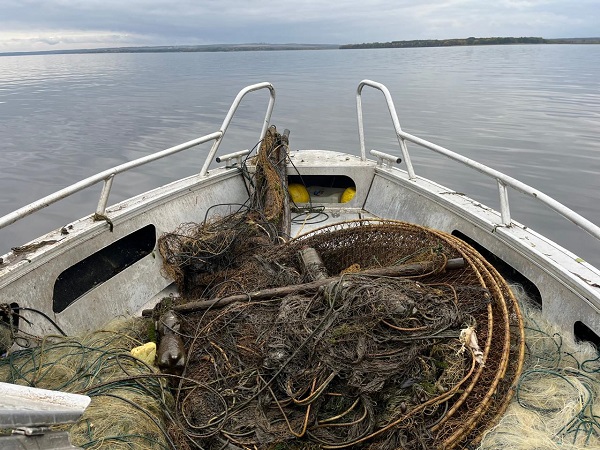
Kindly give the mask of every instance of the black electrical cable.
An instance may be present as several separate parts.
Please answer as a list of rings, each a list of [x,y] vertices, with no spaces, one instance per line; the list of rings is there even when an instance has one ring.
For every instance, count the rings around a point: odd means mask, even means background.
[[[11,306],[11,310],[14,311],[26,311],[33,312],[45,318],[48,322],[52,324],[55,329],[63,336],[68,336],[55,321],[43,312],[34,308],[24,307],[15,307]]]

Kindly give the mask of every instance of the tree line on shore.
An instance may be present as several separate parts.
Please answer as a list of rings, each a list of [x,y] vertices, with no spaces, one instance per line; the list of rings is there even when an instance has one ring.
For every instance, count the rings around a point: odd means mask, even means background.
[[[379,42],[341,45],[340,49],[382,48],[401,48],[424,47],[470,46],[481,45],[499,45],[522,44],[558,44],[562,43],[567,44],[596,43],[600,43],[600,38],[579,38],[557,39],[545,39],[541,37],[493,37],[483,38],[469,37],[467,38],[438,40],[436,39],[393,41],[389,42]]]

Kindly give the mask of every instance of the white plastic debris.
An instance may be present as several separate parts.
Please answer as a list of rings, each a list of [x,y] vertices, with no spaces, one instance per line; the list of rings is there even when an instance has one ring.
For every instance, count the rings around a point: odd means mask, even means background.
[[[459,340],[463,346],[459,349],[458,354],[462,354],[466,350],[467,346],[471,349],[476,362],[481,365],[484,365],[483,354],[478,344],[478,341],[474,326],[468,326],[460,330]]]

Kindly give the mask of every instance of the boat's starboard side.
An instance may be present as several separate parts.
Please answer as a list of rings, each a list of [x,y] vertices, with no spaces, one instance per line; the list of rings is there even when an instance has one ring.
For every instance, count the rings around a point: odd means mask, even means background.
[[[537,299],[541,304],[543,316],[570,334],[578,334],[580,330],[592,331],[596,336],[600,336],[600,271],[561,246],[539,234],[530,228],[512,220],[510,226],[504,225],[500,213],[462,194],[420,177],[410,179],[404,171],[391,168],[378,168],[365,206],[366,210],[377,216],[416,223],[459,236],[476,247],[498,265],[507,265],[516,276],[514,281],[529,282],[540,292]]]

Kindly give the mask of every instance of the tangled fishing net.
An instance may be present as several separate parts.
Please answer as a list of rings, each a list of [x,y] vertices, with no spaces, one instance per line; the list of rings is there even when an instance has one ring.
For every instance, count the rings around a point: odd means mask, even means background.
[[[503,278],[467,244],[451,235],[402,222],[373,220],[350,222],[317,230],[289,242],[281,242],[290,234],[284,219],[285,200],[285,141],[271,127],[255,160],[254,173],[244,172],[251,191],[248,205],[231,215],[182,226],[158,241],[166,273],[175,280],[182,298],[166,300],[155,309],[156,317],[171,307],[182,314],[181,334],[187,355],[184,377],[175,389],[175,419],[184,427],[174,440],[178,448],[232,449],[341,448],[387,449],[394,448],[455,448],[478,442],[483,431],[504,412],[512,395],[511,387],[521,372],[524,350],[522,317],[515,298]],[[450,262],[458,260],[465,263],[456,269]],[[187,378],[204,383],[192,387]]]
[[[250,174],[246,163],[241,168],[251,193],[246,204],[239,205],[239,210],[217,220],[206,220],[201,223],[184,223],[177,229],[164,235],[159,239],[158,248],[165,261],[163,270],[167,277],[174,280],[182,294],[188,298],[211,297],[235,290],[235,280],[231,278],[231,270],[249,263],[261,266],[257,269],[260,278],[265,271],[270,271],[270,261],[257,259],[263,249],[286,241],[290,234],[289,201],[285,171],[287,152],[287,136],[279,134],[273,125],[268,130],[261,144],[261,150],[254,158],[254,171]],[[252,276],[254,270],[248,270],[246,274],[249,278],[247,285],[254,281],[261,282]],[[287,274],[286,280],[290,284],[297,280],[293,274]],[[224,290],[219,290],[222,283],[229,284]]]
[[[219,258],[231,263],[212,271],[218,282],[203,281],[201,290],[189,290],[189,280],[201,279],[193,264],[184,265],[179,283],[189,302],[195,294],[202,293],[194,313],[188,303],[181,327],[188,356],[185,378],[204,381],[204,387],[192,387],[182,380],[176,392],[176,416],[186,429],[177,448],[294,448],[456,448],[478,440],[483,430],[505,410],[512,394],[510,388],[520,373],[524,349],[520,311],[506,282],[470,247],[451,235],[398,221],[356,221],[318,230],[286,244],[252,247],[252,252],[240,252],[234,245],[226,248],[236,252],[235,258],[220,253]],[[321,257],[320,276],[298,256],[308,247]],[[231,230],[230,216],[203,228]],[[245,230],[249,243],[266,234],[261,228],[254,228],[254,235]],[[446,263],[462,257],[465,266],[452,269]],[[176,255],[162,253],[166,261],[178,260]],[[205,240],[201,226],[198,240]]]

